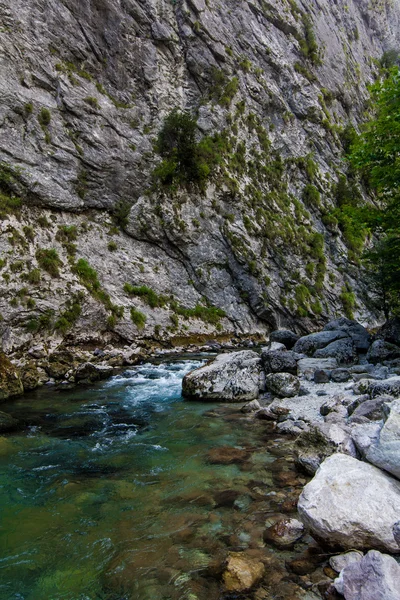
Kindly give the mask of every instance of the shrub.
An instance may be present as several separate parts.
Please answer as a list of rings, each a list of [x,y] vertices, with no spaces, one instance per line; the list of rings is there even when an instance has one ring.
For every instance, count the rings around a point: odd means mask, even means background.
[[[118,244],[112,240],[110,241],[112,242],[108,242],[107,247],[108,248],[110,252],[116,252],[114,251],[118,250]]]
[[[310,205],[318,208],[320,205],[320,194],[318,190],[315,186],[311,184],[307,184],[304,188],[302,194],[303,201],[308,205]]]
[[[141,286],[134,286],[128,283],[124,284],[124,290],[128,295],[142,297],[145,302],[152,308],[164,306],[166,301],[165,297],[157,294],[154,290],[145,285]]]
[[[50,124],[51,120],[51,113],[49,109],[43,107],[40,112],[38,116],[38,121],[42,128],[46,127]]]
[[[58,230],[56,235],[56,239],[61,242],[71,242],[76,240],[78,236],[77,227],[74,225],[62,225],[58,227]]]
[[[85,286],[96,291],[100,289],[100,284],[96,270],[92,268],[89,264],[87,260],[81,258],[77,261],[73,267],[73,271],[78,275],[82,282]]]
[[[136,326],[139,329],[143,329],[145,325],[147,318],[145,314],[133,307],[131,307],[130,312],[130,316],[132,321]]]
[[[354,319],[353,309],[354,309],[356,304],[356,300],[355,295],[351,288],[349,284],[345,284],[347,285],[343,287],[340,295],[340,299],[342,303],[345,315],[350,319]]]
[[[63,264],[59,257],[58,253],[56,249],[38,249],[36,253],[36,258],[40,267],[49,273],[53,277],[59,277],[59,267]]]
[[[128,222],[129,214],[131,209],[131,205],[128,201],[120,200],[116,205],[113,211],[113,217],[114,221],[117,225],[123,229],[127,226]]]
[[[81,314],[80,296],[76,296],[71,300],[66,303],[66,310],[60,314],[54,325],[54,329],[59,331],[64,334],[72,327],[79,318]]]
[[[84,102],[88,104],[90,106],[95,109],[100,109],[100,106],[98,101],[97,98],[89,96],[84,99]]]

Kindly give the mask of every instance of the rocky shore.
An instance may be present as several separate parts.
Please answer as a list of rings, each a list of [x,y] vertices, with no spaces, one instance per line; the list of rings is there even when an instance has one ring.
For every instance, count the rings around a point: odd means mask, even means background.
[[[344,317],[327,324],[322,332],[300,337],[289,331],[276,331],[271,334],[269,345],[262,349],[261,355],[249,350],[220,355],[205,366],[186,375],[183,384],[183,394],[188,400],[233,402],[248,401],[241,409],[249,418],[267,420],[276,432],[293,438],[293,445],[298,469],[314,477],[305,486],[297,502],[298,518],[280,519],[265,531],[264,540],[281,548],[292,546],[308,533],[326,552],[324,571],[329,579],[312,586],[306,598],[344,598],[348,600],[400,600],[400,566],[398,562],[400,551],[400,319],[395,319],[384,326],[373,337],[359,324]],[[223,578],[227,590],[239,592],[257,589],[265,574],[262,564],[245,553],[232,553],[226,563]]]

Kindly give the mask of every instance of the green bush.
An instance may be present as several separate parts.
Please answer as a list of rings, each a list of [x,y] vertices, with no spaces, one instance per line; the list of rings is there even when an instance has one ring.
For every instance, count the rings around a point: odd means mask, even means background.
[[[304,188],[302,194],[303,201],[309,206],[311,206],[318,208],[320,205],[320,193],[315,186],[311,184],[307,184]]]
[[[112,240],[108,243],[107,247],[109,251],[113,252],[117,250],[118,248],[118,246],[116,242]]]
[[[38,118],[39,124],[43,127],[41,128],[46,127],[50,124],[51,120],[51,113],[49,109],[43,107],[40,112],[38,116]]]
[[[136,326],[139,329],[143,329],[145,325],[147,318],[145,314],[133,307],[131,307],[130,312],[130,316],[132,321]]]
[[[78,234],[77,227],[74,225],[60,225],[58,229],[56,236],[57,240],[63,243],[70,242],[77,240]]]
[[[56,249],[38,249],[36,252],[36,258],[40,267],[49,273],[53,277],[60,277],[59,267],[63,264],[59,257],[58,253]]]
[[[59,331],[64,334],[72,327],[79,318],[81,314],[80,298],[77,296],[71,300],[67,302],[66,306],[66,310],[60,314],[54,325],[54,329]]]
[[[355,295],[348,283],[343,287],[340,295],[340,299],[342,303],[345,315],[350,319],[354,319],[353,309],[355,308],[356,302]]]
[[[165,297],[157,294],[154,290],[145,285],[139,286],[134,286],[128,283],[124,284],[124,290],[128,295],[141,297],[150,307],[154,308],[164,306],[166,301]]]
[[[99,109],[100,107],[99,103],[97,99],[97,98],[89,96],[91,97],[85,97],[84,102],[86,103],[90,106],[95,109]]]
[[[73,267],[73,270],[78,276],[84,285],[96,291],[100,289],[100,284],[96,270],[92,268],[89,264],[87,260],[81,258],[77,261]]]

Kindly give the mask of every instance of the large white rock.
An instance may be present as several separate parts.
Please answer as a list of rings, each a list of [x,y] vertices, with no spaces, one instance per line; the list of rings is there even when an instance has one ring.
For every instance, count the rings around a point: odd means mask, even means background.
[[[372,549],[360,560],[353,562],[345,567],[341,572],[339,577],[335,580],[334,584],[338,592],[344,596],[346,600],[400,600],[400,566],[393,557],[386,555]]]
[[[183,396],[189,399],[209,401],[216,401],[235,402],[248,401],[258,398],[259,394],[261,373],[261,360],[258,354],[249,350],[217,355],[216,359],[202,367],[189,373],[184,377],[182,390]]]
[[[366,460],[392,474],[398,479],[400,479],[400,401],[394,401],[390,406],[390,414],[379,433],[378,439],[372,443],[366,452]]]
[[[338,453],[326,459],[321,465],[312,481],[306,485],[299,499],[298,508],[301,519],[310,529],[313,535],[329,544],[349,549],[362,549],[377,548],[394,553],[400,553],[400,539],[395,539],[396,526],[400,520],[400,483],[373,466],[346,455]]]

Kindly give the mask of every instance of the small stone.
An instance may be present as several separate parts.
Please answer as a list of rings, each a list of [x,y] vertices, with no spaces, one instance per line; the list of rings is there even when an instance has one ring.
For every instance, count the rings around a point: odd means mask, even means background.
[[[330,372],[322,369],[317,369],[314,373],[314,383],[321,384],[328,383],[330,379]]]
[[[270,542],[280,548],[288,548],[294,545],[304,534],[304,525],[296,519],[284,519],[268,528],[264,533],[263,538],[266,543]]]
[[[265,570],[264,564],[251,557],[241,552],[231,552],[228,557],[225,570],[223,574],[223,579],[225,587],[228,592],[243,592],[252,588],[261,580],[264,574]]]

